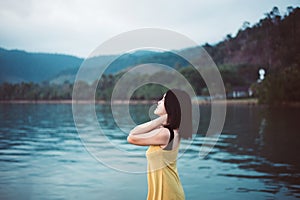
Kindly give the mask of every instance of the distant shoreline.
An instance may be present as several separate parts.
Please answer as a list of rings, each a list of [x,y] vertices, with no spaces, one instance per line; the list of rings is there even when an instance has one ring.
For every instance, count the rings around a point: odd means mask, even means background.
[[[78,100],[73,102],[72,100],[0,100],[0,104],[70,104],[74,103],[79,104],[93,104],[91,103],[100,104],[111,104],[111,102],[110,101],[98,100],[93,101],[87,100]],[[256,99],[229,99],[225,100],[215,100],[214,103],[218,103],[223,104],[225,103],[229,105],[233,104],[252,105],[258,105],[258,100]],[[158,101],[152,100],[133,100],[127,101],[121,100],[117,100],[112,103],[115,104],[154,104]],[[197,104],[197,103],[201,105],[204,104],[211,104],[211,101],[203,100],[196,100],[192,102]]]
[[[72,104],[73,102],[72,100],[0,100],[0,104]],[[214,100],[213,103],[219,104],[234,105],[238,105],[257,106],[270,106],[266,104],[260,104],[258,103],[258,99],[252,98],[250,99],[236,99],[218,100]],[[144,104],[154,104],[158,102],[154,100],[130,100],[130,102],[122,100],[117,100],[112,103],[115,104],[120,105],[129,104],[133,105]],[[73,103],[80,104],[94,104],[110,105],[111,103],[110,101],[98,100],[94,101],[86,100],[78,100]],[[276,106],[300,107],[300,102],[286,102]],[[208,100],[193,100],[193,104],[206,105],[210,105],[212,102]]]
[[[79,104],[93,104],[91,103],[100,104],[111,104],[111,102],[110,101],[100,100],[91,101],[91,100],[50,100],[0,100],[0,104],[70,104],[74,103]],[[154,103],[157,101],[145,100],[132,100],[131,99],[130,104],[145,104]],[[113,102],[115,103],[113,104],[126,104],[129,102],[127,101],[122,100],[118,100]]]

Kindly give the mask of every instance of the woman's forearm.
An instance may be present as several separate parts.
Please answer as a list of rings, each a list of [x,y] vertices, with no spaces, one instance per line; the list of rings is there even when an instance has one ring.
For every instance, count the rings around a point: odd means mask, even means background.
[[[132,129],[130,132],[131,135],[134,135],[146,133],[152,131],[152,130],[157,128],[166,123],[167,117],[167,115],[164,115],[145,123],[139,125]]]

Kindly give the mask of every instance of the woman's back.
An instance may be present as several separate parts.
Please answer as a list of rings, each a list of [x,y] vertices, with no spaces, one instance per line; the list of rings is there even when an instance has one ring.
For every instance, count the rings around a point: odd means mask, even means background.
[[[147,174],[148,182],[148,193],[147,200],[168,200],[172,199],[181,200],[185,199],[183,190],[178,174],[176,163],[179,148],[179,144],[175,149],[170,150],[166,150],[162,149],[159,145],[150,145],[146,153],[148,164],[148,176]]]

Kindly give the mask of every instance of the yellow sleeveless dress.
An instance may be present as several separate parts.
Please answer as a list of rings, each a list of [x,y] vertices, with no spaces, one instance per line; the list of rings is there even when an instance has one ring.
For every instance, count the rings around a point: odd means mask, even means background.
[[[184,191],[181,184],[178,174],[177,170],[176,161],[179,147],[173,150],[164,150],[159,146],[149,146],[148,151],[147,149],[146,155],[148,163],[148,171],[147,175],[148,181],[148,193],[147,200],[184,200],[185,198]]]

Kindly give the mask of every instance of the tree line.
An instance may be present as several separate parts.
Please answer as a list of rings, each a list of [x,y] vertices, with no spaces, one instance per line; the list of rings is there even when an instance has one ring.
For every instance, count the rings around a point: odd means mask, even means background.
[[[73,87],[76,87],[81,93],[79,98],[83,100],[89,98],[90,91],[92,88],[96,88],[95,95],[96,100],[110,100],[115,85],[125,72],[122,72],[115,75],[107,75],[103,74],[99,80],[95,80],[92,84],[82,81],[77,81],[73,83],[66,81],[62,84],[51,84],[44,82],[40,84],[31,82],[27,83],[24,82],[20,83],[2,83],[0,86],[0,100],[68,100],[72,99]],[[256,75],[251,71],[253,67],[251,66],[221,66],[220,71],[224,81],[227,92],[231,91],[233,87],[243,85],[248,85],[256,79]],[[208,92],[207,87],[203,79],[197,70],[193,66],[182,67],[177,71],[184,76],[188,83],[190,83],[197,95],[209,95]],[[165,92],[167,88],[157,84],[149,83],[137,89],[130,98],[138,100],[151,100],[159,98]],[[163,75],[159,72],[161,74],[143,75],[137,75],[132,77],[132,81],[141,80],[145,82],[148,80],[155,80],[155,77]],[[165,77],[170,77],[169,84],[175,86],[179,84],[172,74],[174,72],[166,72]],[[248,78],[246,79],[241,76],[245,73],[248,73]]]
[[[257,81],[257,70],[253,70],[254,66],[232,66],[224,65],[219,67],[220,72],[224,83],[227,94],[233,91],[235,87],[246,86],[250,86],[250,87],[254,93],[252,97],[257,97],[261,103],[277,104],[279,103],[295,101],[300,101],[300,83],[299,79],[300,75],[300,70],[296,67],[285,68],[281,73],[277,73],[266,77],[265,80],[259,83]],[[2,83],[0,86],[0,100],[71,100],[72,98],[73,87],[77,87],[81,93],[80,99],[85,100],[89,100],[89,92],[92,88],[96,88],[95,95],[96,100],[100,100],[109,101],[116,83],[124,72],[116,75],[103,75],[100,80],[95,80],[92,84],[82,81],[77,81],[74,83],[70,83],[67,81],[62,84],[50,84],[45,82],[41,84],[31,82],[27,83]],[[191,66],[179,69],[180,74],[182,74],[191,85],[197,95],[209,95],[207,87],[201,75]],[[155,84],[146,84],[135,91],[131,98],[137,100],[152,100],[160,98],[162,94],[166,91],[166,87]],[[150,78],[145,75],[139,75],[139,79],[146,80]],[[246,73],[247,78],[244,77]],[[170,81],[177,81],[175,79]]]

